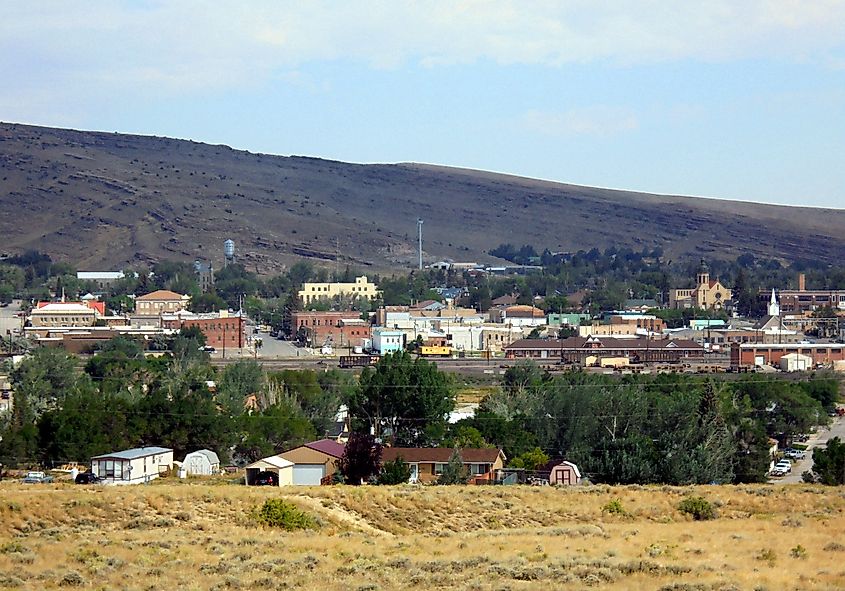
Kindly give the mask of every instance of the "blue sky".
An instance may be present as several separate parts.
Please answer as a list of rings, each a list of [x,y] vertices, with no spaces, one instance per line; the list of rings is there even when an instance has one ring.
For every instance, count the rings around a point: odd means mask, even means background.
[[[756,0],[685,3],[636,0],[625,2],[566,1],[336,2],[231,1],[87,2],[48,0],[36,3],[6,2],[0,9],[0,117],[0,121],[180,137],[275,154],[297,154],[359,162],[426,162],[490,170],[587,185],[766,202],[845,208],[845,0]]]

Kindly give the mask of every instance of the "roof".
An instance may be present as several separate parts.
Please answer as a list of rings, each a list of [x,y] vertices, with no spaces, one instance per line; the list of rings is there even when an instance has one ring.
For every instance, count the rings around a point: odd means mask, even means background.
[[[541,309],[528,305],[515,305],[505,308],[504,312],[507,317],[515,317],[544,318],[546,314]]]
[[[491,305],[494,306],[506,306],[511,305],[516,303],[517,297],[513,295],[504,295],[499,297],[492,300]]]
[[[447,447],[431,448],[417,448],[385,447],[382,452],[382,462],[392,461],[401,456],[405,462],[414,463],[447,463],[455,450]],[[504,455],[498,448],[462,448],[458,450],[465,463],[494,463],[500,455]]]
[[[219,464],[220,463],[218,455],[214,452],[210,450],[204,449],[192,452],[186,455],[185,460],[187,463],[187,460],[190,456],[199,455],[205,456],[209,461],[210,464]]]
[[[82,280],[115,280],[124,278],[125,274],[121,271],[111,272],[89,272],[79,271],[77,274],[77,279]]]
[[[322,439],[320,440],[304,444],[304,447],[317,451],[336,458],[342,457],[346,446],[332,439]]]
[[[269,457],[263,458],[253,463],[246,466],[245,469],[256,468],[262,469],[267,468],[275,468],[282,469],[294,466],[294,463],[279,456],[271,456]]]
[[[126,459],[130,460],[165,453],[172,452],[173,450],[169,448],[152,446],[148,447],[133,448],[108,454],[104,454],[92,457],[91,459]]]
[[[150,301],[171,300],[182,301],[190,296],[188,296],[179,294],[169,290],[157,290],[136,298],[136,301]]]

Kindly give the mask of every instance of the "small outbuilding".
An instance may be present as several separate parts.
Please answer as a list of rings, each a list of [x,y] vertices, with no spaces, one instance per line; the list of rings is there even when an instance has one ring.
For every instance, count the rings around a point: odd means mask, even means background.
[[[152,446],[131,449],[91,457],[91,471],[102,479],[106,484],[137,484],[147,482],[158,477],[173,467],[173,449]]]
[[[813,365],[813,359],[809,356],[797,353],[789,353],[781,357],[779,362],[781,370],[787,372],[804,371],[812,369]]]
[[[259,460],[245,467],[245,481],[246,485],[251,486],[259,484],[262,479],[260,477],[267,473],[275,476],[272,482],[278,486],[292,485],[293,481],[293,462],[285,459],[279,456],[271,456]]]
[[[554,464],[549,467],[549,484],[554,485],[576,485],[580,483],[582,477],[578,468],[574,463],[567,461],[561,461]]]
[[[182,465],[187,475],[213,475],[220,473],[220,462],[217,454],[213,451],[204,449],[192,452],[186,455]]]

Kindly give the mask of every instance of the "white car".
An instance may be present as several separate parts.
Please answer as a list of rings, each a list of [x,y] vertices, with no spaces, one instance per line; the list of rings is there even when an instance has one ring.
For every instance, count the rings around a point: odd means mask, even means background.
[[[792,467],[790,462],[787,460],[780,460],[775,466],[775,470],[780,470],[786,473],[791,472]]]

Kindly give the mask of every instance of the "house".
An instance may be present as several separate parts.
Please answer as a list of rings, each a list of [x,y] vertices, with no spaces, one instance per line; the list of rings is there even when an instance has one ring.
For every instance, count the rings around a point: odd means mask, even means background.
[[[400,330],[381,328],[377,327],[372,330],[372,338],[371,349],[383,355],[404,350],[405,340],[405,334]]]
[[[293,463],[292,476],[292,485],[320,485],[324,478],[332,476],[336,471],[336,463],[343,455],[346,446],[331,439],[324,439],[308,443],[279,454],[280,457]]]
[[[186,309],[191,299],[189,295],[182,295],[169,290],[157,290],[150,293],[135,298],[135,315],[140,316],[159,316],[165,313],[174,313]]]
[[[183,467],[188,475],[212,475],[220,473],[220,462],[216,453],[206,449],[192,452],[187,454],[183,462]]]
[[[571,462],[558,460],[548,463],[544,469],[549,471],[549,484],[554,485],[575,485],[580,484],[582,477],[577,465]]]
[[[711,280],[706,262],[702,258],[697,275],[696,287],[689,289],[676,289],[670,290],[670,308],[686,308],[723,309],[728,301],[732,299],[732,292],[717,280]]]
[[[387,447],[382,450],[382,463],[393,461],[400,457],[410,466],[411,470],[410,482],[434,482],[439,477],[455,450],[451,448],[417,448]],[[471,477],[483,477],[496,470],[503,469],[506,458],[502,450],[494,448],[462,448],[458,451]]]
[[[159,477],[163,473],[171,469],[173,465],[173,450],[168,448],[151,446],[130,449],[112,453],[95,456],[91,458],[91,471],[104,480],[105,483],[119,485],[144,483]]]
[[[331,300],[335,298],[347,297],[352,298],[362,298],[368,300],[376,299],[380,294],[375,284],[368,281],[366,276],[355,277],[354,283],[346,283],[342,282],[332,283],[323,283],[307,282],[303,283],[303,288],[297,294],[304,305],[323,300]]]
[[[262,472],[268,472],[273,475],[274,485],[281,486],[291,485],[293,480],[293,463],[276,455],[261,459],[245,467],[245,485],[252,486],[257,484],[257,479]]]

